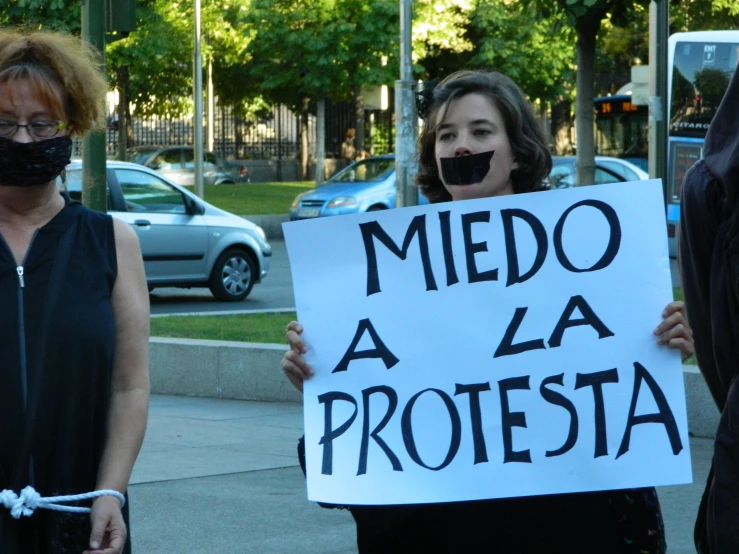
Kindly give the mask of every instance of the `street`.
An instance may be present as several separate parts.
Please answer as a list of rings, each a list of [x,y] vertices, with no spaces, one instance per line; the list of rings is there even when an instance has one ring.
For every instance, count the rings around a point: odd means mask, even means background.
[[[150,294],[152,315],[163,314],[224,312],[239,312],[262,311],[281,309],[294,309],[294,302],[291,273],[284,240],[270,240],[273,254],[269,273],[262,283],[255,285],[249,297],[241,303],[221,302],[215,299],[207,288],[194,288],[190,289],[170,288],[156,289]],[[670,259],[671,273],[674,287],[680,286],[678,267],[675,259]]]

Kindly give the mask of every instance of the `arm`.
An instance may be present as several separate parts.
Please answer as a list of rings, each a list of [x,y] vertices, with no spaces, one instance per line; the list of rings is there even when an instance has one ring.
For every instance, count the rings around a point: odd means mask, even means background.
[[[111,401],[108,414],[107,438],[98,473],[97,490],[112,489],[122,493],[126,491],[132,470],[143,440],[147,420],[149,397],[148,351],[149,325],[149,300],[141,252],[135,232],[124,222],[114,219],[115,241],[119,272],[111,295],[116,323],[115,349]],[[125,543],[126,529],[122,519],[119,500],[105,495],[94,502],[91,517],[93,527],[90,542],[91,552],[120,553]]]
[[[725,401],[725,392],[718,378],[718,371],[714,357],[711,331],[712,321],[710,286],[711,280],[711,269],[719,220],[718,208],[720,188],[703,162],[701,160],[686,173],[682,189],[679,246],[679,264],[684,295],[687,308],[687,318],[695,332],[694,338],[697,361],[718,406],[722,408]]]

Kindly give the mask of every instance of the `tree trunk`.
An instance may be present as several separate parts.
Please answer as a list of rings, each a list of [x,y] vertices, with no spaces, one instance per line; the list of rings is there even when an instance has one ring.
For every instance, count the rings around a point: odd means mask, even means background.
[[[586,15],[578,18],[576,28],[578,37],[577,42],[576,114],[577,152],[577,182],[579,186],[594,184],[595,163],[594,156],[594,108],[593,104],[594,92],[594,73],[596,37],[599,30],[603,14],[593,9]]]
[[[573,121],[571,109],[571,102],[566,99],[553,104],[552,109],[551,127],[553,138],[553,149],[554,155],[562,156],[563,155],[572,155],[573,151],[572,142],[572,129]]]
[[[364,103],[360,85],[354,85],[354,101],[356,116],[356,133],[355,137],[356,159],[361,159],[364,157],[365,147],[365,116]]]
[[[325,99],[324,95],[320,95],[318,101],[317,107],[316,130],[316,159],[315,180],[317,185],[323,184],[325,177],[325,172],[324,168],[325,156]]]
[[[301,148],[300,158],[301,156],[301,180],[306,181],[309,177],[308,172],[309,150],[309,105],[310,101],[309,97],[304,96],[301,103],[300,124]]]

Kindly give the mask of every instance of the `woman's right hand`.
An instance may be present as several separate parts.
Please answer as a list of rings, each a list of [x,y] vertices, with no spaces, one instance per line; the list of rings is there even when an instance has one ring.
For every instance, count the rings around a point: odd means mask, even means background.
[[[283,371],[292,384],[301,392],[303,391],[303,382],[314,374],[313,369],[305,361],[302,356],[308,350],[300,336],[303,331],[303,327],[296,321],[292,321],[287,325],[286,336],[290,349],[285,353],[281,362],[281,366]]]

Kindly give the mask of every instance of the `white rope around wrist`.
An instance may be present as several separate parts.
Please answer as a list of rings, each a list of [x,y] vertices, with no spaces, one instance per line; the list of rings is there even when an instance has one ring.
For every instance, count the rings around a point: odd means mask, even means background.
[[[31,516],[36,509],[46,509],[60,511],[80,513],[90,513],[91,509],[86,507],[68,506],[62,505],[65,503],[86,500],[104,496],[113,496],[119,499],[122,507],[126,504],[124,495],[114,490],[100,490],[84,494],[48,497],[42,497],[32,486],[26,486],[18,496],[13,490],[0,490],[0,505],[10,510],[12,518],[18,519],[22,516]]]

